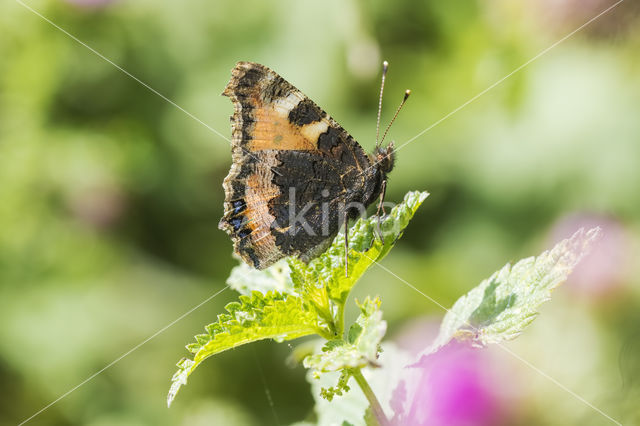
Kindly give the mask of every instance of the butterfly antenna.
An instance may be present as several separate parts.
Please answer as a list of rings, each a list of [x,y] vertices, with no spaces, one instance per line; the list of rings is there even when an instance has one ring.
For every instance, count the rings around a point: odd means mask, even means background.
[[[404,97],[401,103],[397,109],[392,119],[388,125],[384,133],[382,138],[377,146],[382,144],[389,130],[396,119],[399,113],[403,107],[411,93],[411,91],[410,90],[406,90],[404,96]]]
[[[383,69],[382,74],[380,91],[379,98],[378,112],[377,116],[376,137],[376,149],[379,145],[379,142],[380,124],[382,105],[383,93],[386,76],[388,69],[388,62],[384,60],[383,65]]]

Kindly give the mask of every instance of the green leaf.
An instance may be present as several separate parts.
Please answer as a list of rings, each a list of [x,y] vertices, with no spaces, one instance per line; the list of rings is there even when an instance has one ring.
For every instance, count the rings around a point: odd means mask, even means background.
[[[389,215],[381,219],[376,216],[366,220],[358,220],[349,232],[349,277],[345,279],[344,264],[344,236],[339,234],[326,252],[307,264],[290,257],[288,263],[280,262],[263,271],[257,271],[243,264],[233,269],[227,284],[242,294],[238,301],[227,305],[227,313],[218,316],[218,321],[205,327],[207,333],[196,336],[196,342],[186,346],[194,355],[194,359],[184,359],[178,363],[179,370],[174,374],[168,397],[169,405],[190,374],[209,356],[246,343],[269,338],[279,341],[287,340],[311,334],[318,334],[329,339],[342,338],[344,304],[353,285],[373,262],[382,259],[395,244],[415,212],[428,194],[424,192],[407,193],[403,202],[392,209]],[[343,356],[352,358],[345,365],[365,365],[375,362],[377,348],[386,328],[378,309],[379,301],[367,301],[362,305],[363,315],[348,333],[348,347],[336,348],[343,351]],[[384,242],[380,241],[377,231],[380,226]],[[337,344],[332,339],[328,346]],[[335,363],[343,362],[336,358]]]
[[[228,314],[222,314],[218,316],[218,321],[206,327],[207,334],[196,335],[196,342],[187,346],[188,350],[194,354],[193,360],[183,359],[177,364],[179,368],[172,378],[172,383],[167,400],[168,406],[172,402],[181,386],[186,384],[188,376],[208,357],[221,352],[247,343],[270,338],[280,342],[319,332],[315,313],[305,310],[303,302],[299,297],[282,293],[272,292],[265,294],[255,291],[250,296],[245,295],[239,296],[239,302],[229,303],[226,307]]]
[[[265,294],[271,291],[296,295],[293,283],[290,277],[290,271],[288,263],[284,259],[261,271],[251,267],[243,262],[233,268],[229,277],[226,282],[231,288],[244,295],[249,295],[254,291],[258,291]]]
[[[458,300],[445,316],[437,339],[422,355],[434,352],[454,338],[461,340],[469,340],[475,345],[482,346],[492,343],[497,343],[515,338],[534,320],[538,313],[537,309],[544,302],[550,299],[551,291],[565,281],[573,269],[587,252],[592,244],[600,236],[600,228],[595,228],[586,232],[581,228],[573,236],[558,243],[552,250],[544,252],[537,257],[530,257],[519,261],[512,267],[509,263]]]
[[[288,258],[293,284],[321,311],[330,312],[329,299],[339,306],[343,306],[351,290],[357,281],[373,263],[379,261],[389,252],[401,235],[416,211],[429,194],[425,192],[416,191],[407,193],[402,203],[395,206],[390,213],[381,219],[377,216],[373,216],[367,219],[360,219],[349,229],[349,274],[345,276],[345,242],[343,233],[338,234],[331,245],[324,253],[307,264],[296,258]],[[379,239],[378,228],[380,228],[384,243]]]
[[[380,299],[372,300],[367,298],[363,304],[359,305],[362,311],[355,324],[351,327],[348,340],[331,340],[324,345],[320,353],[308,356],[304,359],[303,364],[306,368],[310,368],[317,372],[325,372],[336,371],[347,368],[359,368],[371,365],[377,365],[377,358],[380,343],[386,331],[386,322],[382,320],[382,313],[380,309]]]

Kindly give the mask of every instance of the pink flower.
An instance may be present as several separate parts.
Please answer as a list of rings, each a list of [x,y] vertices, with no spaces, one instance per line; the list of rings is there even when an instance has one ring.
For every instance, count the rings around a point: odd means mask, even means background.
[[[566,285],[573,291],[593,300],[599,300],[604,296],[611,296],[617,294],[625,281],[629,281],[629,254],[631,250],[630,236],[620,223],[611,218],[589,214],[574,214],[559,220],[553,228],[549,238],[554,241],[560,240],[581,227],[587,229],[599,226],[602,230],[602,238],[594,246],[589,253],[579,264],[570,276]]]
[[[422,359],[416,366],[408,367],[412,370],[411,379],[400,383],[394,392],[391,404],[395,414],[392,420],[393,425],[468,426],[494,425],[502,422],[507,412],[507,401],[503,399],[504,393],[499,390],[503,378],[497,374],[498,367],[485,349],[472,348],[460,343],[453,342],[435,353]]]
[[[537,17],[541,24],[547,27],[551,26],[562,32],[571,31],[599,14],[615,3],[605,0],[529,0],[523,5],[532,12],[532,16]],[[592,36],[603,37],[618,36],[634,28],[640,15],[640,5],[636,2],[624,2],[609,13],[604,14],[583,30]]]

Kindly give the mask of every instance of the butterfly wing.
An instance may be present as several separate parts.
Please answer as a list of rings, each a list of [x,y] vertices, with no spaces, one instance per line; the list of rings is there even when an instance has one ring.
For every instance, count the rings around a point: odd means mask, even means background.
[[[262,270],[284,256],[299,255],[307,259],[319,253],[334,238],[340,223],[340,207],[350,203],[368,201],[375,191],[376,171],[369,157],[352,137],[325,112],[287,81],[265,66],[249,62],[239,62],[232,71],[232,78],[222,94],[231,98],[235,111],[232,117],[232,150],[233,164],[223,184],[225,191],[224,215],[219,226],[233,238],[235,251],[248,263]]]

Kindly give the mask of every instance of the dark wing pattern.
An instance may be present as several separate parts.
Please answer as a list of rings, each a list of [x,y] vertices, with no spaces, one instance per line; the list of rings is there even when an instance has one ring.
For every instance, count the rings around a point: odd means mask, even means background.
[[[266,268],[284,256],[295,255],[308,259],[318,254],[335,236],[349,203],[359,202],[367,205],[375,195],[378,178],[378,168],[371,167],[371,159],[348,133],[321,109],[287,81],[265,66],[248,62],[239,62],[232,71],[232,78],[222,94],[231,98],[235,111],[232,117],[232,166],[223,184],[225,192],[224,214],[218,226],[232,237],[235,251],[248,263],[259,269]]]

